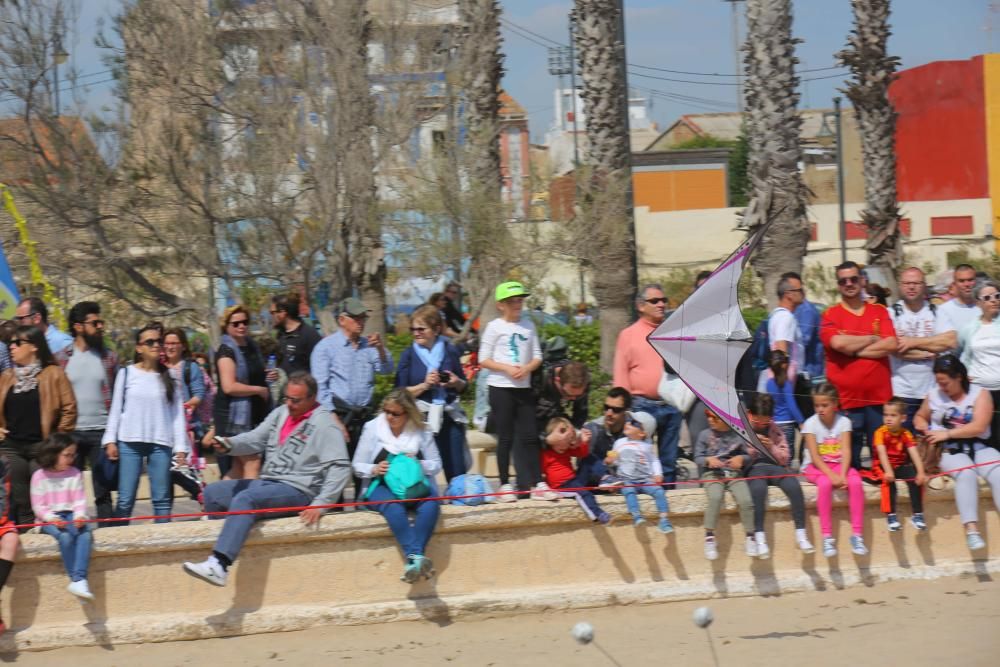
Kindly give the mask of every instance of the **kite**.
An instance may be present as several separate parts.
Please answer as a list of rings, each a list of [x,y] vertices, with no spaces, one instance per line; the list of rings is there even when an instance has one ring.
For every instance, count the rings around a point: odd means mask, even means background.
[[[647,340],[687,386],[715,413],[768,460],[773,461],[773,457],[754,432],[735,388],[735,378],[739,362],[753,341],[738,304],[738,284],[750,254],[763,237],[769,224],[762,224],[731,254],[691,296],[648,336]]]

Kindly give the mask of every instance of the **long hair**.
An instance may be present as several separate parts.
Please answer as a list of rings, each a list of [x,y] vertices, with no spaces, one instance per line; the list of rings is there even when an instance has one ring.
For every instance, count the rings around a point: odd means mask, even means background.
[[[408,418],[407,424],[405,428],[414,428],[419,430],[425,427],[423,416],[410,393],[404,388],[397,388],[390,392],[384,399],[382,403],[382,409],[391,404],[395,404],[402,408]]]
[[[933,374],[942,373],[953,379],[959,379],[963,390],[967,393],[970,388],[970,382],[966,366],[956,355],[950,353],[939,356],[934,362],[932,369]]]
[[[48,345],[43,332],[40,328],[32,325],[24,325],[18,327],[15,331],[15,337],[26,340],[37,348],[36,356],[41,367],[45,367],[56,363],[53,355]]]
[[[784,386],[788,378],[788,355],[782,350],[776,349],[769,352],[768,365],[774,376],[775,383],[779,388]]]
[[[42,469],[49,470],[55,467],[59,456],[64,450],[73,445],[77,444],[75,440],[70,434],[58,432],[52,434],[45,440],[38,445],[35,452],[35,457],[38,464]]]
[[[156,370],[159,374],[167,397],[168,403],[173,403],[175,396],[175,385],[173,379],[170,374],[169,368],[163,363],[162,358],[158,355],[156,366]],[[136,349],[133,362],[138,363],[142,358],[139,346],[143,334],[148,331],[155,331],[160,332],[160,329],[153,325],[147,324],[136,332],[134,339]],[[162,333],[161,335],[161,346],[162,344]]]

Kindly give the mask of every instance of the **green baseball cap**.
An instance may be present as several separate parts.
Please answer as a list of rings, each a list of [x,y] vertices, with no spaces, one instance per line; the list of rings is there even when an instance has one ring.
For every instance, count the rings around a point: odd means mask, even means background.
[[[520,282],[514,281],[509,281],[500,284],[496,287],[495,294],[495,300],[498,301],[513,297],[525,297],[531,295]]]

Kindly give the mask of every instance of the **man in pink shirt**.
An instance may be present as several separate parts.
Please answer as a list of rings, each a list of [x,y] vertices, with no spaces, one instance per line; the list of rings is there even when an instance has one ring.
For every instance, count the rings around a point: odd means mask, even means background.
[[[657,284],[647,284],[639,291],[636,301],[639,319],[620,333],[616,343],[613,373],[613,385],[627,389],[633,396],[632,410],[652,414],[657,421],[657,441],[658,453],[663,471],[664,482],[676,482],[676,462],[678,454],[678,444],[682,415],[676,408],[663,401],[658,394],[659,384],[664,372],[664,361],[646,339],[666,318],[667,300],[661,286]]]

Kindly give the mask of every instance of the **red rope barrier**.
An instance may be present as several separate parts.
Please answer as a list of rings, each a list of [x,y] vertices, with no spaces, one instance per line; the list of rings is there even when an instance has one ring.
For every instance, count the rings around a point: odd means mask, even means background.
[[[495,491],[489,493],[427,497],[415,499],[395,499],[372,501],[358,501],[296,507],[271,508],[215,512],[206,511],[155,516],[141,516],[125,518],[92,518],[79,523],[111,523],[129,521],[214,517],[276,513],[291,514],[311,509],[331,509],[423,501],[439,501],[497,497],[510,493]],[[746,481],[765,479],[781,479],[789,477],[804,477],[803,473],[789,473],[778,475],[765,475],[741,477],[686,480],[656,484],[619,485],[614,487],[580,487],[552,489],[556,493],[573,493],[581,491],[604,491],[647,486],[675,487],[681,485],[699,485],[703,483]],[[976,468],[1000,464],[995,461],[961,467],[950,471],[927,475],[928,480]],[[70,523],[77,523],[75,520],[65,522],[41,522],[13,525],[16,529],[37,527]],[[529,496],[533,491],[515,491],[514,495]],[[915,478],[896,478],[896,482],[914,481]]]

